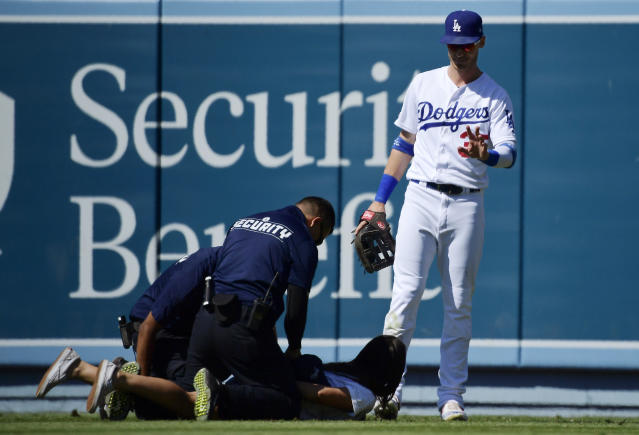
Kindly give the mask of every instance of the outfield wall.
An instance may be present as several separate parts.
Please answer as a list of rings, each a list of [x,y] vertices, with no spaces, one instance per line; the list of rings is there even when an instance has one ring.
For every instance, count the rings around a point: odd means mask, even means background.
[[[446,51],[439,42],[444,16],[453,9],[469,7],[484,15],[487,44],[480,54],[481,67],[507,89],[513,99],[520,150],[515,169],[490,169],[491,184],[486,193],[486,241],[475,294],[470,364],[491,366],[639,368],[639,287],[636,248],[639,244],[639,148],[633,129],[639,85],[632,45],[639,40],[639,1],[472,1],[255,0],[23,1],[5,0],[0,3],[0,284],[0,364],[43,364],[68,342],[95,360],[121,353],[114,317],[127,311],[157,274],[185,254],[204,246],[221,244],[226,230],[238,216],[287,205],[308,194],[323,195],[338,207],[338,228],[320,249],[320,261],[311,296],[304,349],[328,360],[349,358],[368,338],[380,334],[391,293],[391,270],[365,276],[350,244],[357,217],[373,197],[396,129],[393,125],[406,87],[415,73],[446,64]],[[432,267],[409,356],[410,364],[437,364],[442,317],[439,275]],[[406,180],[399,184],[389,203],[389,222],[396,227]]]

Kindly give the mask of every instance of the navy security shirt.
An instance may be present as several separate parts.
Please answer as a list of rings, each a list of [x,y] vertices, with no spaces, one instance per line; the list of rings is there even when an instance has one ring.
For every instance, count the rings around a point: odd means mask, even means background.
[[[171,266],[146,290],[133,307],[130,313],[131,319],[144,320],[150,311],[156,320],[168,332],[175,335],[189,337],[191,333],[193,321],[197,312],[202,305],[204,292],[204,277],[213,275],[216,265],[220,247],[207,247],[181,259]]]
[[[318,251],[306,225],[304,216],[300,209],[295,206],[289,206],[282,209],[259,213],[236,221],[230,229],[219,254],[219,259],[213,277],[215,293],[236,293],[243,305],[251,305],[256,298],[263,298],[277,271],[279,273],[267,300],[273,302],[273,312],[278,318],[283,312],[283,295],[289,284],[310,290],[318,261]]]

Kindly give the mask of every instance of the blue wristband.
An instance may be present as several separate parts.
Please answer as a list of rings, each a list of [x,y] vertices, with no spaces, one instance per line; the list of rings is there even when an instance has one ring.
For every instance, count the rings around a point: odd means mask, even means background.
[[[495,150],[491,149],[492,150],[488,150],[489,158],[486,160],[482,162],[489,166],[494,166],[498,163],[500,156],[499,152]]]
[[[375,197],[375,201],[382,203],[386,203],[391,194],[398,182],[399,181],[389,174],[383,174],[381,179],[377,193]]]
[[[395,140],[393,144],[392,148],[409,155],[414,157],[414,145],[410,143],[405,140],[400,136],[398,136]]]

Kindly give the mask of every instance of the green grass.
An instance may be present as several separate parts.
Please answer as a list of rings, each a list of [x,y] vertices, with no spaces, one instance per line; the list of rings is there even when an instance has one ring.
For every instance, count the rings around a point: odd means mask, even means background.
[[[126,421],[116,422],[101,421],[97,416],[85,414],[73,416],[66,414],[18,414],[6,413],[0,415],[0,433],[18,434],[23,433],[63,433],[71,435],[86,433],[102,433],[129,434],[151,433],[194,434],[198,433],[275,434],[318,433],[342,434],[385,433],[414,433],[427,434],[454,433],[471,434],[475,433],[488,434],[610,434],[639,433],[639,418],[608,418],[586,417],[582,418],[542,417],[515,417],[473,416],[469,422],[442,423],[438,417],[401,416],[397,421],[378,421],[371,418],[364,422],[342,421],[338,422],[316,421],[215,421],[206,422],[186,421],[141,421],[130,415]]]

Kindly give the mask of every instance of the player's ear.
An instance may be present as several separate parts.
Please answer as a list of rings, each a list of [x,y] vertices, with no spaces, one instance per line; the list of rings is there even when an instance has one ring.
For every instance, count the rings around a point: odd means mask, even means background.
[[[482,36],[478,44],[478,48],[483,48],[485,45],[486,40],[486,36]]]
[[[310,228],[316,225],[316,224],[319,225],[320,224],[322,219],[321,218],[320,216],[315,216],[317,217],[312,217],[314,218],[307,219],[307,224],[309,228]]]

